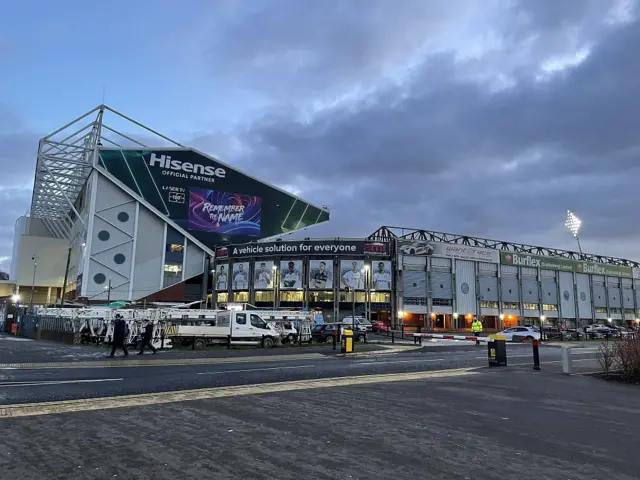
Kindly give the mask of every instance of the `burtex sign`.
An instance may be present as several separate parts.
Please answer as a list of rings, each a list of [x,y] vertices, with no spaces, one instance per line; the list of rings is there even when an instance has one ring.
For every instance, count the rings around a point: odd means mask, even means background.
[[[362,240],[301,240],[303,241],[273,242],[264,242],[227,246],[216,249],[216,259],[267,256],[320,256],[327,255],[385,256],[389,255],[389,242],[374,242]]]
[[[552,270],[608,276],[627,277],[632,277],[632,268],[623,266],[612,265],[548,257],[535,255],[501,251],[500,256],[501,264],[523,267],[538,268]]]

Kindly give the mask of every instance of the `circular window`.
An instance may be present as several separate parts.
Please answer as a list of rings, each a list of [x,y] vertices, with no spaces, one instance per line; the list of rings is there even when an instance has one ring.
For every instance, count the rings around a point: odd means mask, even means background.
[[[563,293],[564,299],[568,301],[570,298],[570,294],[568,290],[565,290]]]
[[[468,284],[467,283],[463,283],[461,286],[461,292],[466,295],[467,294],[468,294],[470,289]]]
[[[585,292],[581,292],[580,294],[580,298],[582,302],[586,301],[586,294]]]
[[[120,253],[114,255],[113,259],[115,263],[120,265],[124,263],[125,263],[126,259],[125,255]]]
[[[129,219],[130,218],[128,213],[123,211],[118,213],[117,218],[120,222],[124,223],[128,221]]]
[[[100,285],[106,282],[106,276],[102,273],[98,273],[94,275],[93,279],[95,283]]]
[[[110,238],[110,234],[109,232],[105,230],[102,230],[98,232],[98,239],[102,241],[108,241]]]

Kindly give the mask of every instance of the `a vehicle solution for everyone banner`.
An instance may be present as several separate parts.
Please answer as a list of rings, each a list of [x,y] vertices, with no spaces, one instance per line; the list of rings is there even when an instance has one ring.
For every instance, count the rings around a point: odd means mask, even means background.
[[[216,267],[215,274],[215,287],[217,291],[224,291],[228,290],[229,280],[228,268],[228,264],[221,264]]]
[[[371,268],[371,288],[377,290],[391,290],[392,282],[392,276],[391,261],[373,261]]]
[[[365,290],[365,281],[364,260],[345,260],[340,260],[340,289],[345,290],[350,289],[361,290]]]
[[[280,276],[280,289],[299,289],[303,287],[302,260],[287,260],[281,261],[279,274]]]
[[[384,257],[390,254],[389,242],[374,242],[361,239],[333,239],[331,240],[310,240],[290,241],[258,242],[242,244],[234,244],[216,249],[216,259],[229,258],[242,258],[266,256],[302,256],[306,255],[311,256],[363,255],[371,257]]]
[[[333,289],[333,263],[329,260],[310,260],[309,273],[309,288],[317,290],[329,289]]]
[[[165,215],[204,244],[210,247],[229,241],[241,243],[285,233],[330,220],[328,211],[311,205],[301,199],[246,175],[192,149],[122,149],[101,148],[99,152],[99,168],[104,169],[160,212]]]
[[[249,286],[249,262],[243,262],[239,263],[233,263],[232,290],[248,290]]]
[[[275,263],[272,261],[259,261],[254,263],[254,289],[259,290],[268,290],[274,288],[274,278],[275,272],[273,267]]]

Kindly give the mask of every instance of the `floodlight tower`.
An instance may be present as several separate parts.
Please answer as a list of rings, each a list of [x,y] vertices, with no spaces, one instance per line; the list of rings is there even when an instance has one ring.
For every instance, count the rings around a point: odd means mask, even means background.
[[[579,231],[581,227],[582,222],[579,217],[577,217],[574,213],[567,209],[567,214],[566,218],[565,225],[575,238],[576,238],[580,254],[583,254],[579,238]]]

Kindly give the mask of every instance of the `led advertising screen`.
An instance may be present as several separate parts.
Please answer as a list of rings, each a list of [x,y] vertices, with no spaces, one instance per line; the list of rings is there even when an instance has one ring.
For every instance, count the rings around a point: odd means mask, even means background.
[[[261,205],[262,201],[260,197],[198,188],[190,188],[189,195],[188,229],[204,232],[212,232],[231,235],[259,236],[261,228]]]

